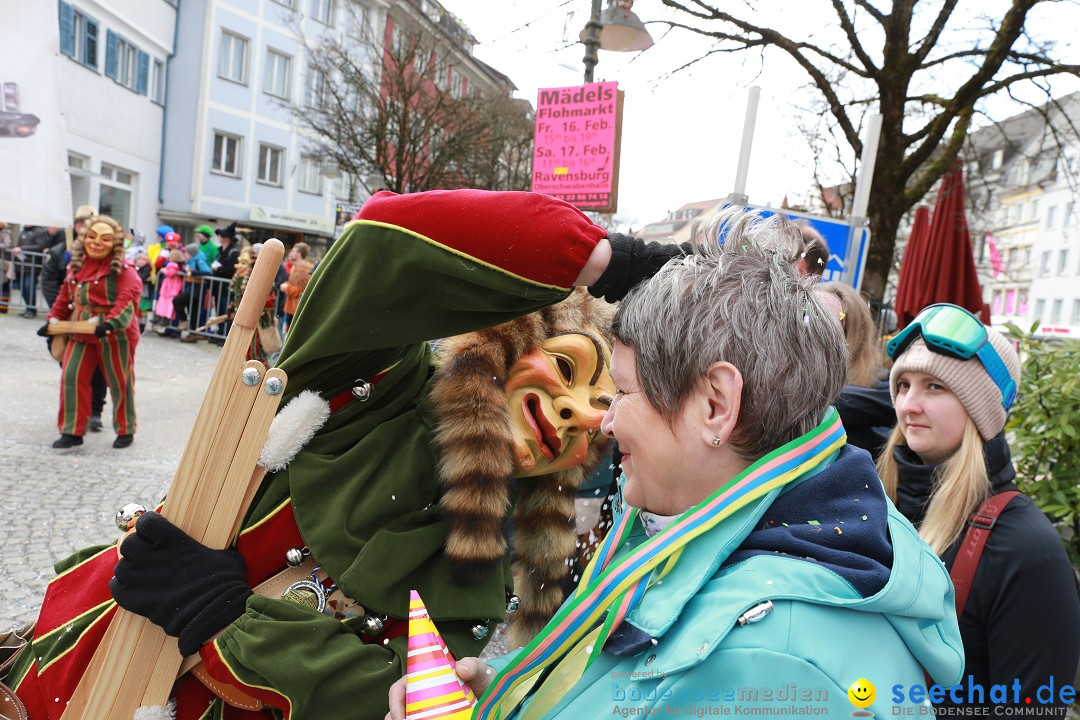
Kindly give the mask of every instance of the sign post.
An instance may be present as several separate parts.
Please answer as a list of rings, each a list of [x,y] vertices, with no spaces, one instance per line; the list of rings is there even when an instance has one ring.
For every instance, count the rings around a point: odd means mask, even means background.
[[[532,183],[532,191],[555,196],[584,210],[607,213],[616,211],[623,94],[615,81],[568,87],[540,89],[537,102]]]
[[[821,276],[823,280],[844,282],[859,290],[862,282],[870,239],[869,223],[866,215],[881,127],[881,114],[875,114],[869,118],[851,216],[846,220],[751,205],[746,194],[746,181],[760,95],[760,87],[750,87],[744,123],[743,134],[734,188],[726,203],[760,211],[765,215],[782,214],[797,222],[810,225],[822,236],[828,247],[830,259]]]
[[[748,203],[748,197],[746,193],[746,183],[756,121],[756,117],[760,96],[760,87],[754,86],[749,89],[748,101],[745,114],[742,138],[736,173],[735,187],[727,200],[731,203],[744,205]]]
[[[869,235],[867,212],[870,190],[872,182],[879,142],[882,120],[881,113],[876,113],[869,118],[855,191],[851,215],[849,219],[850,233],[848,244],[849,248],[856,240],[856,235],[864,231]],[[859,271],[852,285],[857,290],[861,289],[862,271],[866,258],[863,251]]]
[[[344,226],[354,218],[362,207],[363,203],[359,202],[352,202],[338,201],[335,207],[335,217],[334,240],[344,231]]]

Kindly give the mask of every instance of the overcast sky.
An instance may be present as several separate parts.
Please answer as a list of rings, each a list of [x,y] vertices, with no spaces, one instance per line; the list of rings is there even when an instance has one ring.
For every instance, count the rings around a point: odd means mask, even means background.
[[[732,192],[749,87],[756,84],[762,88],[747,188],[752,204],[778,204],[786,194],[794,198],[807,192],[812,180],[812,157],[796,125],[804,76],[779,54],[767,56],[764,66],[757,54],[713,56],[685,71],[670,74],[678,66],[703,55],[708,46],[704,39],[680,32],[663,36],[663,27],[651,26],[656,45],[642,54],[601,51],[595,81],[617,81],[626,94],[620,172],[618,218],[637,227],[658,219],[685,203],[723,197]],[[519,89],[518,96],[535,102],[538,88],[582,84],[584,47],[576,40],[589,15],[590,0],[441,0],[445,7],[463,21],[478,41],[474,54],[510,77]],[[775,10],[775,23],[823,38],[832,37],[835,19],[826,2],[794,0],[767,0],[756,7]],[[1058,29],[1060,49],[1077,61],[1076,31],[1080,24],[1080,10],[1076,3],[1059,3],[1052,11],[1059,14],[1044,23]],[[670,16],[657,0],[639,0],[632,9],[646,22]],[[1005,0],[967,0],[961,3],[983,11]],[[1060,83],[1062,90],[1080,90],[1080,82]]]

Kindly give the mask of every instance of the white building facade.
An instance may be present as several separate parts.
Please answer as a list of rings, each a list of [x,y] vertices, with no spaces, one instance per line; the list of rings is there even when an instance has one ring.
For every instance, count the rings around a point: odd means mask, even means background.
[[[334,236],[337,211],[344,205],[351,212],[369,196],[365,183],[341,174],[314,150],[317,144],[295,120],[294,110],[312,106],[327,92],[330,80],[307,51],[325,39],[369,53],[372,73],[380,72],[384,42],[398,42],[403,25],[437,36],[447,62],[434,82],[457,98],[493,92],[512,93],[513,85],[507,77],[472,56],[473,37],[457,19],[434,0],[57,0],[59,41],[72,194],[72,209],[88,204],[153,238],[157,225],[170,224],[190,243],[198,226],[222,227],[234,222],[250,229],[252,242],[276,236],[288,245],[301,240],[324,248]]]
[[[187,239],[201,223],[219,227],[234,222],[254,230],[253,240],[274,236],[289,244],[302,240],[324,246],[334,232],[335,196],[341,182],[328,179],[320,157],[310,153],[290,109],[318,93],[316,68],[310,68],[301,37],[314,44],[327,34],[345,42],[352,35],[384,27],[386,10],[383,3],[354,0],[183,0],[177,25],[179,42],[171,70],[168,115],[165,122],[166,156],[160,215]]]
[[[174,45],[177,10],[175,0],[62,0],[58,1],[59,45],[63,57],[61,75],[73,209],[88,204],[117,219],[124,227],[142,229],[150,235],[157,224],[158,197],[162,152],[162,126],[166,89],[166,68]]]
[[[1080,217],[1077,200],[1080,193],[1080,140],[1068,125],[1080,124],[1080,93],[1075,93],[1040,111],[1032,110],[972,135],[973,151],[967,164],[972,203],[981,210],[972,213],[972,235],[978,249],[983,244],[980,265],[985,296],[995,327],[1010,321],[1025,329],[1037,320],[1040,324],[1039,336],[1080,339]],[[1001,257],[995,269],[988,234]]]

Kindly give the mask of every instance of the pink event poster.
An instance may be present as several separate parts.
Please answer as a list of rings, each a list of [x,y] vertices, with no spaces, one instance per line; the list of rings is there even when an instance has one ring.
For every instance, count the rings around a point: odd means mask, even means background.
[[[618,91],[616,82],[602,82],[569,87],[540,89],[537,102],[532,186],[532,191],[555,196],[581,208],[614,210],[617,178],[617,129]]]

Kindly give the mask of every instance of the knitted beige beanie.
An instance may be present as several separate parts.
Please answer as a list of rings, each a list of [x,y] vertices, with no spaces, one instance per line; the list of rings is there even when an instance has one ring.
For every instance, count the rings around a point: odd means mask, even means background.
[[[894,406],[896,401],[898,377],[905,371],[923,372],[939,379],[959,400],[975,424],[984,441],[993,438],[1003,429],[1007,416],[1002,400],[1002,393],[976,357],[963,360],[930,350],[921,337],[910,344],[895,360],[890,375],[890,391]],[[1000,356],[1010,375],[1019,388],[1020,376],[1020,362],[1017,354],[1011,343],[997,331],[987,328],[990,343]]]

